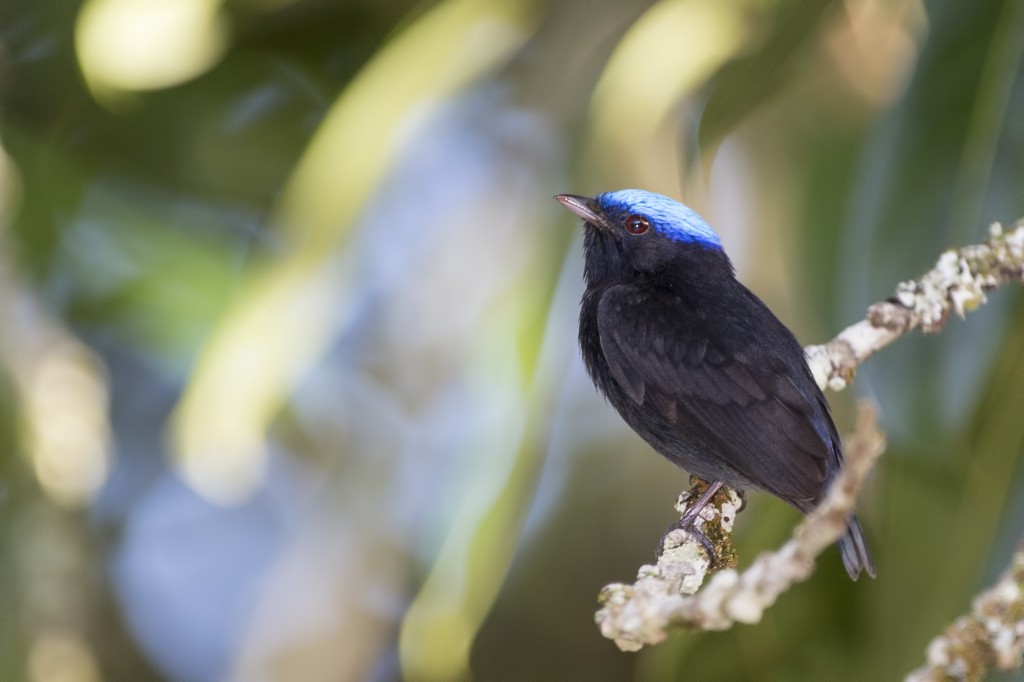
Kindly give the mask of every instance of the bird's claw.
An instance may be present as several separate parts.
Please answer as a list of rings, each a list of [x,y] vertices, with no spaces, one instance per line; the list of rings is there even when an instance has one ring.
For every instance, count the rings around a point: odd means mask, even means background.
[[[714,567],[716,563],[716,554],[713,543],[708,539],[704,533],[694,525],[700,513],[712,500],[714,496],[724,485],[720,480],[709,483],[698,498],[690,504],[681,518],[666,530],[659,543],[656,554],[659,559],[663,553],[666,539],[671,532],[678,529],[685,531],[693,536],[707,552],[709,559],[710,567]],[[691,477],[691,488],[686,494],[685,502],[689,502],[701,481],[695,477]]]
[[[695,526],[695,517],[688,518],[685,514],[684,516],[667,528],[663,534],[658,544],[656,552],[656,557],[660,559],[666,548],[666,543],[670,534],[674,531],[681,530],[687,533],[697,541],[707,552],[711,568],[714,568],[716,561],[716,554],[713,543],[708,539],[706,535]]]

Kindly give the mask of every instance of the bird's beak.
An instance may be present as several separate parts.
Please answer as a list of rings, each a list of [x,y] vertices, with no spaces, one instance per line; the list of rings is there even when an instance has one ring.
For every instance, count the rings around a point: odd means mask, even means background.
[[[592,198],[582,196],[567,194],[558,194],[553,198],[570,211],[584,220],[585,222],[590,223],[600,228],[606,227],[606,222],[597,205],[596,201]]]

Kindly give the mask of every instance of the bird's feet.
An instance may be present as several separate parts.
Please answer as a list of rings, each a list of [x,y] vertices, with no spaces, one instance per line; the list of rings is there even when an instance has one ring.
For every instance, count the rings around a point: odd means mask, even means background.
[[[692,535],[708,553],[710,563],[713,568],[716,563],[716,553],[713,544],[701,530],[696,527],[695,523],[700,513],[724,484],[723,482],[717,481],[709,484],[707,488],[700,496],[686,511],[680,519],[669,527],[662,536],[657,549],[656,556],[660,558],[665,548],[667,536],[675,530],[682,530]],[[697,487],[694,481],[694,487],[690,492],[691,496]]]
[[[660,559],[665,549],[666,543],[670,534],[677,530],[681,530],[691,535],[694,539],[698,541],[708,554],[711,566],[714,567],[716,562],[716,555],[713,544],[702,531],[695,526],[696,515],[692,518],[688,519],[684,516],[668,527],[660,538],[656,552],[656,557]]]

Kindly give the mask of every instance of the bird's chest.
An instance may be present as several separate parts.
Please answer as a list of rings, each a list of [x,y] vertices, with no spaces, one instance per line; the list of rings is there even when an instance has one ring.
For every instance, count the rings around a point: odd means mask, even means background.
[[[588,290],[582,299],[579,323],[579,342],[582,358],[589,375],[601,393],[610,398],[612,397],[611,392],[617,392],[617,386],[612,385],[613,381],[609,374],[607,363],[602,351],[598,323],[597,311],[601,292]]]

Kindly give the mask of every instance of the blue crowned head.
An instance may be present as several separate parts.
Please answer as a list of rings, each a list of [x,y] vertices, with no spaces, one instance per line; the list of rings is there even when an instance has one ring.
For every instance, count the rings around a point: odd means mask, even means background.
[[[601,194],[596,197],[597,204],[606,216],[626,216],[632,214],[639,214],[649,219],[653,229],[665,237],[679,242],[700,244],[706,247],[722,250],[722,244],[717,234],[700,215],[685,205],[661,194],[637,189],[625,189]]]

